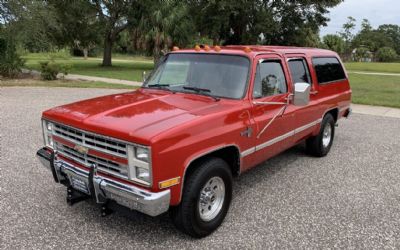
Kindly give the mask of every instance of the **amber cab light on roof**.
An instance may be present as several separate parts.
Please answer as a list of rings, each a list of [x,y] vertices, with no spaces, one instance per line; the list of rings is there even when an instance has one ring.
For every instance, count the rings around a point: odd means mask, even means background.
[[[244,50],[244,52],[248,53],[252,51],[250,47],[245,47]]]
[[[204,48],[205,51],[209,51],[210,49],[211,48],[207,45],[205,45]]]
[[[194,49],[197,51],[200,51],[201,49],[202,48],[198,45],[196,45]]]
[[[218,46],[214,46],[214,50],[217,52],[220,52],[221,51],[221,47],[217,45]]]
[[[179,47],[175,46],[174,46],[172,50],[175,51],[179,51],[181,49]]]

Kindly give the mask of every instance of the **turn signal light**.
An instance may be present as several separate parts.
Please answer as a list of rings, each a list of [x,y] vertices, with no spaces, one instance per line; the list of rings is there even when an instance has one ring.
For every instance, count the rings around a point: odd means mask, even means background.
[[[249,53],[252,51],[250,47],[245,47],[244,50],[244,52]]]
[[[160,189],[164,189],[178,184],[180,183],[180,177],[175,177],[177,178],[173,178],[165,181],[159,182],[159,187]]]

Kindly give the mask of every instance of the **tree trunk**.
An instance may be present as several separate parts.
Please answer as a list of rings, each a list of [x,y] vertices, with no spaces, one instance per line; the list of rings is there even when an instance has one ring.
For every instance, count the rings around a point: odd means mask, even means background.
[[[84,59],[87,60],[88,58],[88,48],[83,48]]]
[[[107,34],[107,36],[104,42],[104,48],[103,59],[102,66],[112,66],[112,49],[113,41]]]

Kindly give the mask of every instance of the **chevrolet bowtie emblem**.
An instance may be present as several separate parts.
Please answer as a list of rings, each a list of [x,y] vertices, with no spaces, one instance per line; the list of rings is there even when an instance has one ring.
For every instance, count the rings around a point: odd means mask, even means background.
[[[75,145],[74,147],[74,151],[75,150],[82,154],[87,154],[89,150],[89,149],[83,146],[79,145]]]

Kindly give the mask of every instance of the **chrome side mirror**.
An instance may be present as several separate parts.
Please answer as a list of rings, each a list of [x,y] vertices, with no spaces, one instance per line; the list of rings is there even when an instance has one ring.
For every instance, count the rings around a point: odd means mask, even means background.
[[[296,83],[294,86],[294,95],[293,104],[296,106],[305,106],[309,104],[310,96],[310,84],[306,83]]]

